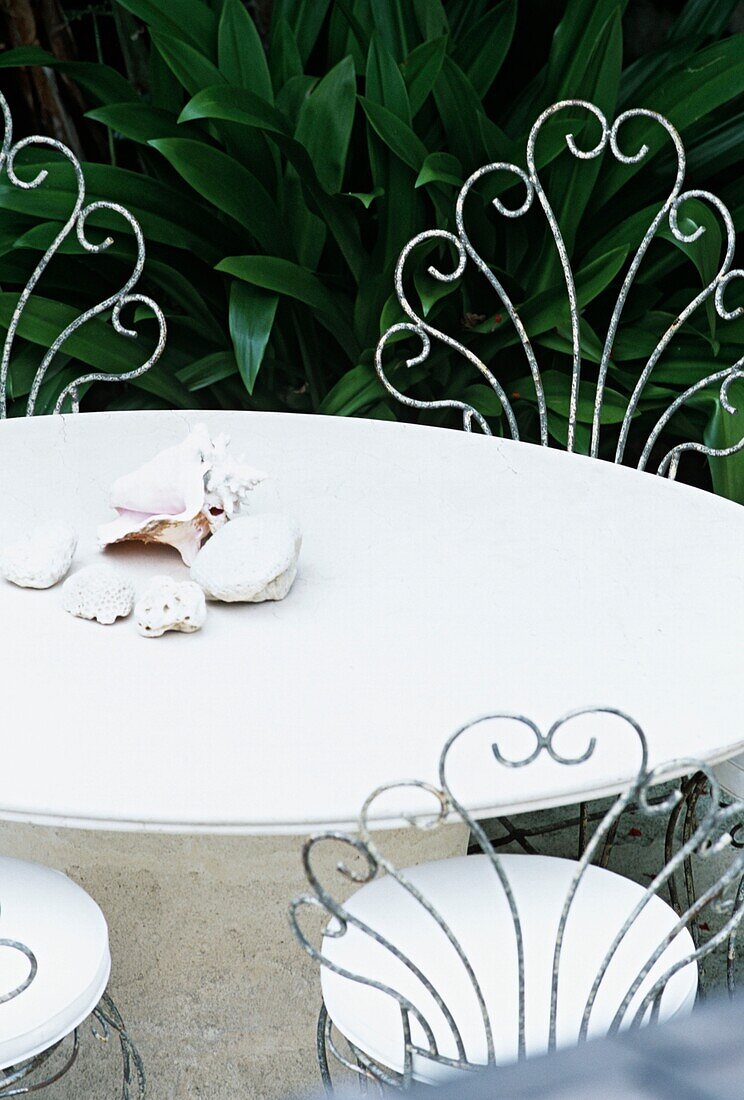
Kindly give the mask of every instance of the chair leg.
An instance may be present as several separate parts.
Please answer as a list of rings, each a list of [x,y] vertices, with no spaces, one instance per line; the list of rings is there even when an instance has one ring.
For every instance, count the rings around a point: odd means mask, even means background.
[[[665,862],[669,861],[672,856],[680,818],[682,822],[682,844],[689,840],[697,826],[697,806],[707,787],[706,777],[700,771],[683,780],[680,787],[682,797],[670,815],[665,840]],[[692,861],[688,856],[683,865],[683,880],[687,903],[682,903],[674,874],[669,880],[668,887],[671,904],[678,914],[682,913],[698,899]],[[729,996],[734,996],[736,983],[735,969],[737,933],[736,927],[728,938],[726,957],[726,983]],[[744,876],[739,880],[733,904],[733,913],[738,912],[744,904]],[[737,838],[737,834],[744,826],[744,821],[730,829],[732,848],[740,848],[744,845]],[[696,948],[700,943],[700,929],[697,919],[690,922],[690,929]],[[704,999],[705,994],[701,989],[699,999]]]
[[[588,803],[582,802],[579,807],[579,821],[578,844],[578,849],[577,860],[581,859],[587,846],[589,821],[588,810]]]
[[[110,1031],[116,1032],[120,1043],[123,1065],[123,1076],[121,1100],[146,1100],[146,1081],[142,1060],[127,1031],[118,1009],[108,994],[105,994],[92,1014],[101,1026],[102,1032],[93,1029],[94,1035],[102,1041],[108,1041]],[[47,1076],[42,1076],[39,1072],[61,1047],[64,1040],[22,1065],[6,1070],[0,1081],[0,1100],[43,1091],[63,1078],[76,1062],[79,1051],[79,1032],[76,1028],[72,1034],[69,1052],[63,1065]]]
[[[56,1083],[69,1071],[76,1061],[79,1050],[79,1035],[76,1028],[72,1035],[72,1045],[63,1065],[48,1076],[36,1079],[37,1073],[46,1062],[53,1057],[65,1041],[60,1041],[44,1052],[20,1065],[6,1070],[0,1084],[0,1100],[41,1091]]]
[[[737,929],[734,929],[729,938],[727,946],[727,987],[729,996],[733,997],[736,991],[735,969]],[[738,911],[744,903],[744,875],[740,880],[738,886],[734,904],[734,912]]]
[[[669,817],[665,839],[664,859],[667,863],[672,857],[675,849],[676,835],[680,818],[682,819],[682,844],[687,843],[696,828],[696,812],[698,801],[705,791],[707,778],[698,772],[683,780],[680,787],[681,799],[673,809]],[[689,856],[684,862],[682,870],[686,897],[686,903],[681,902],[675,875],[670,876],[668,888],[671,905],[680,915],[697,899],[692,862]],[[699,933],[696,920],[690,927],[696,947],[699,945]]]
[[[529,819],[524,825],[519,825],[511,818],[503,816],[481,822],[487,830],[491,844],[496,851],[513,843],[523,852],[531,855],[544,853],[532,842],[567,832],[575,829],[578,854],[580,858],[590,838],[589,830],[590,826],[601,821],[604,816],[604,811],[590,811],[589,803],[580,803],[577,808],[577,813],[561,820],[543,824]],[[605,866],[609,857],[617,828],[617,824],[610,832],[605,842],[602,866]],[[478,854],[482,849],[471,833],[468,854]],[[502,829],[504,835],[492,835],[493,830],[488,827],[497,824]],[[534,815],[525,815],[530,818]]]
[[[331,1077],[329,1053],[337,1064],[355,1076],[360,1093],[365,1096],[369,1095],[371,1085],[375,1094],[380,1097],[387,1095],[386,1089],[401,1090],[405,1091],[406,1087],[402,1079],[395,1079],[374,1063],[347,1039],[343,1042],[349,1050],[348,1055],[341,1051],[331,1031],[332,1026],[326,1007],[322,1003],[318,1019],[316,1031],[316,1048],[319,1068],[326,1096],[336,1096],[336,1091]]]
[[[122,1100],[146,1100],[146,1079],[142,1058],[130,1037],[120,1013],[109,994],[105,993],[94,1013],[95,1018],[103,1025],[104,1034],[97,1036],[105,1041],[108,1037],[109,1030],[115,1031],[119,1039],[123,1066]]]
[[[329,1096],[335,1095],[329,1069],[327,1043],[327,1029],[329,1025],[328,1012],[323,1002],[319,1014],[316,1033],[316,1047],[318,1063],[325,1094]]]

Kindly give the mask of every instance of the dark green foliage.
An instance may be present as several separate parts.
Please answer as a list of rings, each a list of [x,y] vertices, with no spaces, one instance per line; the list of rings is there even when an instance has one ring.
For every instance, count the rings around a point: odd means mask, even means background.
[[[512,0],[276,0],[266,43],[240,0],[117,0],[147,31],[150,89],[139,97],[115,69],[90,62],[58,64],[95,105],[88,117],[114,133],[121,166],[87,165],[89,198],[121,201],[139,217],[148,243],[148,267],[141,287],[164,305],[169,323],[169,346],[158,367],[123,390],[103,389],[86,402],[120,408],[155,404],[282,409],[391,418],[413,415],[387,398],[374,373],[373,354],[380,332],[403,317],[393,293],[393,267],[403,245],[421,229],[453,229],[456,192],[473,169],[494,160],[524,163],[527,134],[540,111],[559,98],[589,98],[611,118],[637,105],[665,113],[681,132],[689,154],[688,187],[712,189],[728,203],[738,229],[744,224],[744,196],[739,185],[744,147],[744,35],[726,35],[735,4],[728,0],[689,0],[662,47],[623,66],[623,0],[571,0],[553,7]],[[579,448],[586,448],[592,411],[592,372],[626,262],[671,187],[675,167],[669,138],[655,123],[630,123],[622,138],[629,152],[646,140],[651,153],[641,165],[621,165],[609,155],[582,162],[565,151],[567,131],[586,149],[597,141],[597,124],[578,109],[544,126],[536,158],[571,255],[581,304],[585,385],[581,392]],[[544,369],[553,438],[565,438],[571,359],[568,309],[558,257],[537,204],[524,219],[506,222],[473,195],[468,225],[474,242],[516,302]],[[653,243],[639,272],[613,352],[605,414],[607,448],[639,371],[667,324],[718,270],[724,242],[721,220],[704,202],[689,201],[680,221],[707,229],[695,244],[682,246],[666,231]],[[524,438],[539,438],[533,391],[519,341],[486,281],[469,270],[457,283],[437,284],[425,271],[434,260],[446,271],[453,257],[424,249],[412,257],[408,292],[432,324],[460,340],[490,364],[513,400]],[[27,393],[33,373],[33,344],[44,344],[72,311],[125,280],[132,251],[124,230],[107,257],[80,257],[76,243],[50,270],[24,320],[11,379],[16,399]],[[26,159],[49,162],[49,180],[31,193],[0,183],[4,215],[0,232],[0,324],[7,324],[13,288],[18,288],[70,208],[74,182],[68,168],[37,152]],[[638,413],[639,440],[676,393],[742,355],[744,320],[721,322],[710,304],[698,310],[659,362]],[[426,365],[407,371],[404,341],[386,352],[396,386],[424,398],[455,396],[470,401],[504,432],[497,402],[464,360],[436,343]],[[140,361],[150,330],[143,319],[137,343],[109,336],[102,321],[71,341],[43,392],[42,407],[52,402],[78,363],[122,371]],[[701,396],[669,427],[666,449],[688,433],[721,446],[734,438],[738,419],[720,411],[712,393]],[[713,470],[716,489],[744,500],[744,474],[735,460]],[[58,63],[38,50],[4,53],[0,67]],[[558,11],[551,42],[532,44],[531,16],[548,20]],[[102,214],[92,223],[116,230],[116,219]],[[727,291],[727,307],[743,299],[735,284]],[[511,206],[523,201],[515,188],[501,196]]]

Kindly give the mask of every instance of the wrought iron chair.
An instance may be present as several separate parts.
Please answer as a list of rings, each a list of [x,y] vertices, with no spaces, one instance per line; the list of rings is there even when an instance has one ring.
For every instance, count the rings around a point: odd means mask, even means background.
[[[61,873],[32,863],[0,857],[0,1042],[0,1099],[35,1092],[57,1082],[72,1066],[78,1056],[80,1024],[90,1017],[95,1037],[107,1042],[111,1034],[118,1036],[123,1062],[122,1098],[145,1097],[145,1075],[142,1061],[106,988],[111,968],[107,924],[99,908],[84,890]],[[57,413],[79,410],[80,395],[94,382],[127,381],[144,374],[157,361],[165,345],[166,325],[162,310],[152,299],[134,290],[146,261],[144,240],[138,221],[121,205],[100,200],[86,204],[85,182],[81,165],[73,153],[59,141],[43,136],[30,136],[13,143],[11,111],[0,94],[4,131],[0,153],[0,173],[5,172],[11,185],[28,190],[41,186],[49,173],[42,167],[30,181],[17,175],[17,160],[23,150],[33,146],[61,154],[71,164],[77,183],[77,193],[70,215],[35,267],[17,303],[8,326],[0,363],[0,420],[8,416],[8,398],[13,396],[11,357],[27,303],[48,264],[73,232],[84,252],[98,255],[114,244],[110,235],[96,244],[87,237],[87,221],[94,214],[107,210],[121,217],[135,236],[136,256],[133,271],[119,291],[86,310],[65,327],[41,357],[25,405],[26,415],[34,415],[42,404]],[[68,368],[55,373],[53,362],[68,338],[90,319],[109,312],[114,331],[130,339],[138,335],[121,320],[122,309],[131,305],[148,307],[157,319],[159,335],[151,356],[138,368],[119,375],[92,371],[77,375]]]
[[[107,923],[98,906],[84,890],[60,872],[32,863],[0,857],[0,934],[2,989],[0,996],[0,1098],[26,1094],[54,1084],[70,1070],[79,1055],[79,1026],[91,1016],[94,1036],[107,1042],[110,1032],[118,1036],[123,1062],[122,1100],[145,1096],[145,1076],[142,1061],[106,988],[111,969]]]
[[[362,1082],[405,1089],[415,1080],[435,1084],[460,1071],[502,1065],[593,1037],[672,1018],[691,1011],[696,997],[699,961],[735,934],[744,911],[739,896],[713,935],[697,945],[687,927],[734,889],[744,866],[741,849],[698,898],[678,913],[661,896],[675,889],[686,862],[695,855],[707,860],[730,844],[729,825],[741,816],[742,803],[721,807],[716,796],[647,887],[597,865],[630,804],[649,817],[670,813],[683,799],[680,790],[653,797],[650,788],[672,775],[698,769],[696,761],[680,760],[650,770],[645,733],[634,719],[611,707],[577,709],[555,722],[545,734],[524,715],[495,713],[466,724],[449,737],[439,758],[438,785],[414,779],[377,788],[362,806],[357,835],[329,832],[312,837],[303,848],[303,866],[312,891],[293,901],[289,919],[299,944],[320,964],[323,1002],[318,1024],[318,1058],[326,1092],[334,1092],[328,1056],[359,1075]],[[638,777],[613,803],[589,839],[580,860],[497,852],[469,805],[498,805],[498,797],[484,793],[489,779],[512,768],[584,766],[596,752],[598,723],[617,723],[619,751],[640,751]],[[453,819],[468,824],[480,853],[399,870],[384,854],[385,833],[373,833],[370,821],[393,812],[418,828],[433,828]],[[341,846],[336,888],[323,880],[316,857],[321,846]],[[329,917],[318,948],[302,914],[310,907]],[[718,795],[716,777],[703,766],[700,770]],[[347,901],[338,895],[359,886]]]
[[[681,330],[696,311],[710,304],[720,321],[732,321],[744,315],[744,306],[727,309],[723,301],[730,283],[744,274],[733,266],[736,237],[732,216],[721,199],[706,190],[685,189],[686,157],[681,137],[672,124],[657,112],[645,109],[626,110],[610,123],[601,110],[590,102],[571,98],[547,108],[532,126],[526,149],[526,168],[498,161],[478,169],[467,179],[456,200],[455,233],[438,229],[419,233],[404,247],[395,269],[394,284],[399,305],[408,320],[390,325],[378,342],[375,358],[377,374],[389,394],[408,408],[441,415],[441,410],[456,410],[461,416],[463,429],[493,434],[488,417],[463,397],[418,398],[405,391],[418,380],[437,342],[470,365],[472,376],[485,382],[498,406],[507,435],[518,441],[520,429],[514,401],[520,394],[510,394],[498,376],[499,362],[487,364],[476,353],[474,340],[459,340],[435,327],[412,305],[404,284],[414,251],[438,245],[454,252],[455,266],[449,271],[430,263],[427,274],[441,283],[455,282],[470,268],[487,282],[511,322],[528,367],[537,406],[540,444],[558,446],[546,400],[543,374],[527,327],[505,286],[473,244],[467,228],[468,211],[480,186],[497,183],[502,195],[511,188],[520,191],[515,205],[509,206],[497,195],[488,205],[503,218],[515,220],[529,215],[537,199],[555,244],[564,278],[570,326],[571,377],[565,445],[568,451],[578,450],[580,387],[594,387],[593,415],[587,453],[598,459],[607,434],[613,433],[602,452],[616,463],[634,462],[638,469],[675,479],[682,454],[694,451],[709,458],[724,459],[744,449],[744,436],[729,446],[716,448],[699,441],[684,441],[665,451],[663,439],[668,426],[706,391],[717,391],[722,412],[733,415],[737,412],[728,395],[733,383],[744,378],[744,357],[704,374],[680,393],[657,387],[659,408],[655,421],[639,441],[630,446],[642,396],[654,386],[659,364]],[[589,149],[580,148],[571,132],[564,137],[570,155],[585,162],[607,154],[623,165],[636,166],[650,155],[647,141],[627,153],[621,147],[622,133],[633,119],[640,122],[650,143],[653,125],[665,131],[673,146],[677,167],[670,192],[653,215],[628,265],[608,322],[600,354],[588,365],[582,362],[581,302],[565,241],[536,165],[536,147],[544,127],[563,113],[580,114],[586,112],[598,131],[598,141]],[[707,202],[720,217],[725,232],[720,265],[712,280],[679,311],[658,337],[636,379],[618,381],[612,358],[628,298],[652,241],[665,229],[681,244],[691,244],[707,231],[702,224],[687,232],[679,224],[687,200]],[[744,794],[744,756],[721,767],[716,773],[727,797],[737,798]],[[608,383],[630,389],[620,424],[603,424]],[[399,354],[386,365],[386,349],[407,337],[417,339],[421,351],[406,358]],[[531,837],[544,835],[544,826],[534,824],[527,830],[505,821],[508,831],[528,851]],[[566,826],[579,824],[579,851],[583,847],[589,823],[588,807],[584,803]],[[614,402],[622,395],[615,389]]]
[[[11,359],[18,330],[30,298],[49,263],[73,234],[84,251],[92,255],[104,253],[115,243],[110,235],[96,243],[88,239],[88,222],[91,217],[107,211],[119,216],[135,236],[136,256],[132,272],[118,291],[95,304],[75,318],[62,330],[42,356],[27,397],[25,412],[30,416],[37,411],[41,396],[49,397],[49,391],[54,394],[49,406],[56,413],[69,410],[78,413],[81,394],[94,383],[130,381],[148,372],[160,357],[165,347],[167,328],[163,311],[151,298],[135,290],[145,264],[145,242],[139,223],[126,208],[117,203],[105,201],[86,202],[86,187],[82,167],[73,152],[57,140],[42,135],[30,136],[13,143],[12,120],[7,101],[0,94],[0,108],[4,121],[4,131],[0,154],[0,174],[5,173],[12,186],[31,191],[41,186],[49,174],[43,166],[31,180],[23,179],[17,173],[17,161],[23,150],[32,147],[52,150],[62,155],[70,164],[75,174],[77,193],[69,216],[36,265],[20,295],[8,326],[0,361],[0,420],[8,415],[8,398],[13,396]],[[110,320],[115,331],[126,338],[137,338],[137,331],[122,322],[122,311],[129,306],[145,306],[153,313],[158,325],[158,338],[153,351],[141,365],[130,371],[117,375],[93,370],[76,376],[73,367],[52,378],[54,360],[68,339],[85,323],[110,311]]]
[[[530,373],[538,411],[540,443],[549,446],[551,434],[543,375],[526,325],[505,286],[471,241],[466,224],[467,199],[484,183],[501,183],[501,193],[515,187],[525,196],[519,205],[508,207],[498,195],[489,203],[499,216],[512,220],[526,216],[538,199],[556,247],[565,284],[570,325],[571,374],[566,437],[567,451],[577,450],[580,384],[587,383],[595,390],[588,454],[599,458],[608,382],[617,372],[611,359],[629,294],[651,243],[666,226],[677,242],[690,245],[707,231],[702,224],[687,232],[679,224],[685,202],[695,199],[711,205],[721,218],[725,231],[724,252],[717,274],[676,316],[660,335],[631,390],[611,454],[616,464],[629,461],[629,439],[642,395],[652,384],[660,360],[694,312],[711,300],[718,318],[728,322],[744,315],[744,305],[728,310],[723,302],[728,285],[744,271],[733,267],[736,234],[731,214],[723,202],[711,192],[695,189],[683,190],[686,168],[685,150],[679,134],[668,120],[652,110],[635,109],[622,112],[611,125],[601,110],[589,101],[570,99],[555,104],[542,113],[531,128],[526,150],[526,169],[512,163],[496,162],[478,169],[467,180],[457,196],[454,233],[440,228],[419,233],[402,249],[395,271],[394,284],[399,305],[408,320],[390,325],[378,342],[375,358],[376,371],[387,392],[404,405],[415,410],[456,410],[461,414],[463,429],[471,432],[474,422],[484,434],[493,434],[487,416],[462,397],[417,398],[403,392],[392,381],[384,361],[385,348],[407,337],[415,337],[420,345],[419,353],[402,359],[406,368],[421,367],[428,359],[436,340],[463,358],[490,389],[510,438],[519,440],[520,430],[513,400],[497,377],[498,363],[489,366],[476,354],[472,338],[467,344],[436,328],[412,306],[403,283],[410,255],[421,246],[445,245],[454,252],[456,263],[450,272],[430,263],[427,274],[440,283],[451,283],[461,278],[470,264],[488,283],[512,323]],[[676,157],[676,175],[669,194],[653,217],[630,261],[607,325],[606,335],[590,379],[582,362],[581,301],[562,232],[536,167],[536,146],[544,125],[563,112],[588,112],[598,124],[599,139],[591,149],[580,149],[572,133],[565,134],[566,147],[575,158],[586,161],[608,152],[622,165],[637,165],[650,154],[647,142],[628,154],[620,148],[621,131],[632,120],[640,120],[646,132],[654,123],[663,129],[672,141]],[[736,412],[727,395],[733,382],[744,377],[744,356],[698,379],[663,408],[665,393],[657,395],[662,408],[654,425],[637,449],[636,467],[675,479],[682,454],[693,450],[709,457],[728,457],[744,448],[744,437],[727,448],[711,448],[701,441],[683,442],[660,454],[657,447],[670,421],[705,390],[717,387],[721,406],[728,415]],[[396,381],[405,382],[407,374],[396,369]],[[400,354],[393,367],[402,365]]]

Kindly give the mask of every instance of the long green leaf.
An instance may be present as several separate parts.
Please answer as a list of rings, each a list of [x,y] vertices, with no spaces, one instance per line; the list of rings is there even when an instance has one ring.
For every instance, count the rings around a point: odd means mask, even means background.
[[[453,56],[479,96],[483,97],[493,83],[508,53],[516,26],[517,6],[516,0],[503,0],[476,21],[466,34],[456,42]]]
[[[691,179],[700,176],[711,176],[739,162],[744,148],[744,110],[731,117],[726,119],[717,126],[705,127],[704,133],[699,134],[695,133],[694,144],[690,144],[693,135],[688,138],[687,169]]]
[[[37,345],[27,343],[15,348],[11,360],[8,378],[9,396],[12,401],[28,395],[30,391],[44,353]],[[50,366],[46,379],[50,378],[67,366],[70,357],[60,350]]]
[[[587,70],[591,64],[597,40],[607,26],[618,16],[622,16],[628,0],[569,0],[562,19],[554,34],[546,76],[544,91],[545,106],[552,102],[577,96],[584,83]]]
[[[443,36],[423,42],[415,48],[401,64],[400,68],[406,84],[412,116],[415,116],[425,103],[432,91],[442,66],[448,42],[448,36]]]
[[[744,381],[735,381],[728,390],[729,401],[736,411],[732,414],[723,409],[717,396],[711,397],[713,404],[713,410],[705,430],[704,441],[707,446],[717,449],[725,449],[736,445],[744,436]],[[744,505],[744,452],[740,451],[736,454],[725,458],[710,458],[709,462],[714,492]]]
[[[333,312],[338,308],[332,305],[331,293],[316,274],[282,258],[262,255],[245,255],[226,258],[217,265],[217,270],[233,275],[259,287],[294,298],[319,311]]]
[[[555,370],[549,370],[542,373],[542,378],[547,408],[568,418],[570,408],[571,376]],[[603,424],[617,424],[623,421],[629,399],[609,386],[605,388],[601,419]],[[582,423],[591,425],[594,414],[595,386],[591,382],[580,382],[577,409],[577,419]],[[516,388],[528,392],[532,378],[526,378],[521,382],[516,383]]]
[[[413,0],[413,7],[415,11],[416,21],[421,34],[426,41],[448,33],[449,29],[448,17],[442,0]]]
[[[237,373],[237,366],[232,350],[225,349],[213,352],[188,364],[177,372],[177,379],[191,392],[195,392],[220,382]]]
[[[328,72],[302,104],[295,135],[297,140],[307,149],[322,185],[329,194],[339,193],[342,186],[354,114],[356,93],[354,65],[351,57],[346,57]]]
[[[303,63],[306,63],[317,39],[331,0],[276,0],[273,6],[272,19],[272,24],[281,19],[286,19],[293,32]]]
[[[260,129],[270,135],[297,171],[302,183],[333,234],[346,261],[355,278],[360,278],[362,251],[356,222],[348,210],[329,197],[321,185],[307,150],[289,134],[287,123],[282,113],[248,91],[221,86],[205,89],[193,98],[182,113],[181,119],[218,118],[227,119]]]
[[[395,63],[395,56],[376,28],[370,41],[365,74],[365,99],[370,104],[365,110],[367,118],[367,147],[373,185],[385,193],[386,199],[377,206],[377,236],[373,250],[367,261],[363,278],[364,294],[358,295],[355,305],[354,318],[356,330],[364,334],[367,341],[375,338],[378,317],[388,288],[384,287],[381,272],[389,270],[394,257],[417,227],[416,220],[420,201],[413,188],[410,169],[412,155],[417,158],[425,155],[425,148],[411,127],[412,111],[406,86]]]
[[[70,77],[102,104],[116,103],[137,99],[136,93],[132,86],[115,70],[106,65],[90,62],[74,62],[61,60],[39,47],[28,46],[9,50],[0,54],[0,68],[13,68],[23,66],[41,66],[59,71]]]
[[[368,54],[365,75],[365,91],[368,98],[384,106],[393,113],[407,126],[411,127],[411,107],[406,86],[400,70],[392,55],[382,42],[376,32],[372,38]]]
[[[427,156],[416,180],[415,187],[419,187],[432,182],[443,182],[460,188],[463,183],[463,171],[460,162],[450,154],[443,152],[434,152]]]
[[[269,66],[274,90],[278,93],[291,78],[303,75],[302,62],[293,33],[286,19],[279,19],[272,26],[269,55]]]
[[[653,104],[653,110],[668,118],[678,130],[683,131],[699,120],[744,92],[744,34],[732,36],[693,55],[684,67],[673,72],[655,89],[648,93],[648,102]],[[610,163],[599,182],[595,195],[596,203],[606,203],[639,171],[647,165],[653,154],[669,143],[669,137],[665,129],[653,120],[635,119],[633,123],[632,144],[620,137],[619,142],[624,151],[634,153],[645,143],[649,151],[641,161],[630,165]]]
[[[209,118],[213,118],[234,121],[247,126],[253,126],[268,132],[285,136],[291,136],[288,120],[281,111],[248,90],[229,87],[223,84],[218,84],[203,89],[192,98],[184,108],[179,117],[179,122]]]
[[[331,389],[322,402],[318,411],[322,414],[331,415],[353,416],[366,407],[370,402],[379,400],[382,390],[381,384],[374,368],[364,363],[354,367]]]
[[[247,229],[264,248],[271,250],[279,249],[290,251],[281,214],[274,201],[256,177],[236,161],[222,152],[207,145],[188,139],[165,139],[150,142],[151,146],[158,150],[195,191]]]
[[[217,40],[217,20],[215,14],[203,0],[116,0],[120,5],[148,24],[152,31],[174,36],[191,44],[207,56],[215,57]]]
[[[377,33],[387,49],[396,60],[402,60],[408,52],[407,32],[403,12],[403,5],[397,0],[388,0],[390,2],[371,4],[369,9],[373,24]]]
[[[171,34],[167,34],[159,31],[153,31],[151,35],[154,44],[182,86],[192,95],[204,87],[214,85],[224,81],[224,77],[216,65],[192,45]]]
[[[152,106],[158,109],[165,110],[172,114],[178,114],[183,104],[184,98],[184,88],[160,52],[156,49],[150,48],[148,66],[148,82]]]
[[[398,158],[418,173],[422,167],[427,155],[427,149],[411,128],[404,123],[391,110],[363,96],[359,96],[359,100],[373,130]]]
[[[211,311],[206,299],[206,281],[202,275],[200,284],[194,286],[194,280],[190,278],[188,270],[184,272],[169,264],[148,256],[145,269],[145,278],[156,287],[165,292],[181,311],[187,312],[190,319],[206,340],[220,344],[224,341],[224,330]]]
[[[700,43],[708,38],[715,38],[725,31],[736,9],[739,5],[739,0],[687,0],[686,4],[670,30],[668,38],[668,42],[691,42]]]
[[[176,117],[169,112],[152,107],[141,101],[114,104],[98,108],[86,113],[86,117],[102,124],[131,140],[146,145],[153,139],[180,136],[196,136],[178,125]]]
[[[194,249],[208,260],[224,254],[231,235],[214,211],[192,199],[187,193],[135,172],[106,165],[83,163],[87,199],[114,201],[128,208],[140,223],[146,239]],[[44,168],[48,174],[42,187],[32,191],[22,190],[0,179],[0,206],[11,210],[60,221],[68,219],[77,191],[76,181],[68,165],[50,162],[35,165]],[[121,232],[123,223],[120,215],[99,209],[89,216],[89,224]]]
[[[434,98],[446,133],[449,151],[459,158],[468,173],[484,163],[500,160],[508,161],[514,159],[514,148],[504,132],[486,115],[480,98],[465,74],[449,56],[445,56],[442,68],[434,87]]]
[[[243,382],[249,394],[253,393],[257,376],[261,366],[273,325],[279,297],[241,281],[234,281],[230,289],[229,323],[235,356]]]
[[[230,84],[248,89],[273,103],[273,88],[264,49],[254,21],[240,0],[225,0],[219,22],[218,39],[218,62],[219,70]]]
[[[689,57],[689,51],[685,44],[675,43],[645,54],[634,63],[624,70],[621,76],[619,107],[630,108],[647,101],[645,89],[657,85],[668,73],[682,68]]]
[[[259,255],[245,255],[226,258],[217,265],[217,270],[233,275],[255,286],[296,299],[316,311],[319,319],[353,355],[358,348],[358,342],[348,322],[348,308],[339,297],[327,288],[315,273],[280,257]]]

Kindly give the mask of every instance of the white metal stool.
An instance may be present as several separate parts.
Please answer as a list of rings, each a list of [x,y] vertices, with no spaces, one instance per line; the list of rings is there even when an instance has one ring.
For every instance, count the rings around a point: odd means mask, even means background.
[[[111,1028],[119,1036],[124,1065],[122,1098],[145,1097],[145,1079],[141,1060],[128,1036],[117,1009],[105,991],[111,971],[108,928],[100,908],[86,892],[63,873],[29,862],[0,856],[0,1099],[37,1091],[59,1080],[75,1063],[79,1047],[78,1027],[89,1017],[96,1019],[95,1033],[105,1038]]]

